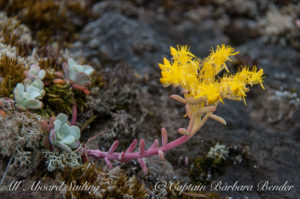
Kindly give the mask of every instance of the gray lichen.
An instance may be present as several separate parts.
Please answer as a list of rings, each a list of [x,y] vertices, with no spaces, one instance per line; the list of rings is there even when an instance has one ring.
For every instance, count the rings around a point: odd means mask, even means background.
[[[41,145],[41,139],[43,135],[40,124],[42,117],[38,115],[30,113],[23,112],[19,112],[14,109],[14,100],[0,98],[1,105],[0,108],[6,112],[5,117],[0,117],[0,127],[1,131],[0,138],[0,154],[8,157],[15,154],[17,146],[19,149],[25,147],[31,149],[33,149]]]
[[[225,145],[221,145],[218,143],[213,147],[211,147],[207,155],[207,157],[212,159],[216,159],[221,158],[219,159],[225,160],[228,156],[229,152]]]
[[[46,159],[47,169],[50,172],[52,172],[56,170],[62,170],[68,167],[69,168],[73,168],[77,167],[81,165],[81,158],[78,153],[74,152],[62,151],[63,152],[45,150],[43,153],[44,158]]]
[[[41,142],[43,135],[40,123],[43,118],[41,116],[27,112],[18,112],[14,107],[14,101],[10,99],[6,99],[0,98],[0,109],[5,112],[4,117],[0,115],[0,155],[3,157],[12,158],[12,161],[8,168],[8,173],[12,176],[22,176],[30,174],[32,168],[34,164],[33,159],[34,159],[33,155],[41,146]]]

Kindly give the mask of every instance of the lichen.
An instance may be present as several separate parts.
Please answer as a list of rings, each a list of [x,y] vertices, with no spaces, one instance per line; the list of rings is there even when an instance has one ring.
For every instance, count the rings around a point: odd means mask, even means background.
[[[127,65],[123,64],[119,64],[111,71],[107,72],[103,72],[102,76],[98,74],[92,77],[92,88],[90,89],[91,93],[87,98],[87,102],[88,106],[97,112],[102,115],[111,115],[112,112],[116,112],[119,110],[124,110],[128,112],[130,110],[139,109],[139,102],[136,101],[139,90],[136,83],[137,79],[134,74],[132,70]],[[97,87],[98,84],[101,87]]]
[[[219,159],[224,160],[228,157],[229,151],[227,150],[225,145],[221,145],[218,143],[213,147],[211,147],[207,155],[208,158],[215,159]]]
[[[14,101],[7,99],[0,98],[2,104],[0,107],[2,109],[6,112],[6,117],[0,117],[0,125],[2,130],[0,142],[0,154],[4,156],[10,156],[14,154],[15,150],[14,150],[17,146],[21,147],[25,147],[31,149],[35,148],[40,145],[40,142],[43,135],[42,130],[40,125],[40,121],[42,120],[41,116],[34,114],[26,112],[19,112],[14,109]]]
[[[275,6],[271,6],[269,10],[267,11],[265,16],[259,21],[259,31],[261,34],[264,42],[275,43],[280,43],[281,45],[285,45],[290,44],[290,45],[299,49],[299,42],[297,41],[300,35],[295,22],[294,22],[297,18],[297,14],[300,10],[300,4],[286,6],[279,9],[278,10]]]
[[[44,150],[43,153],[44,159],[45,157],[45,162],[47,166],[47,170],[50,172],[52,172],[56,170],[61,170],[61,171],[67,168],[75,168],[81,165],[81,157],[76,152],[62,151],[61,152],[55,151]]]
[[[33,162],[33,158],[32,153],[41,147],[41,141],[44,134],[40,124],[43,118],[41,116],[27,112],[18,112],[14,107],[14,100],[8,99],[0,98],[0,110],[5,111],[5,116],[0,117],[0,127],[1,131],[0,138],[0,155],[3,157],[11,158],[13,159],[12,163],[9,168],[10,175],[24,175],[23,171],[18,169],[24,168],[28,173],[32,168]]]

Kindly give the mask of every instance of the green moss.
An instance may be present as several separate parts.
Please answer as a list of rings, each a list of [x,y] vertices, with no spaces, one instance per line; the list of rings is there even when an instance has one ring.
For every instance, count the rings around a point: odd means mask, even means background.
[[[225,161],[220,158],[213,159],[206,156],[202,157],[200,157],[196,159],[192,162],[192,165],[189,173],[190,179],[191,177],[192,182],[197,183],[209,184],[213,179],[214,175],[218,174],[216,173],[220,173],[224,172],[221,170],[223,169],[225,165]]]
[[[0,0],[0,8],[5,10],[9,16],[17,16],[19,20],[20,20],[31,28],[34,32],[34,37],[40,42],[44,44],[54,40],[61,41],[68,40],[74,36],[75,31],[79,28],[73,19],[77,13],[77,18],[82,18],[82,20],[87,20],[91,15],[89,11],[78,1],[67,1],[63,2],[54,0],[42,0],[44,1],[36,0]]]
[[[197,198],[214,199],[222,199],[220,193],[214,192],[193,192],[183,193],[180,195],[176,192],[172,192],[168,190],[168,199],[193,199]]]
[[[27,56],[31,54],[32,52],[33,47],[32,44],[28,43],[27,43],[21,39],[22,34],[23,34],[22,30],[24,31],[20,26],[20,21],[18,21],[15,17],[13,18],[6,18],[8,19],[2,21],[0,29],[1,29],[0,35],[3,39],[3,43],[15,47],[17,51],[17,55],[22,56]]]
[[[86,107],[87,107],[86,100],[86,96],[83,92],[73,89],[68,83],[62,84],[54,84],[53,81],[55,77],[53,73],[53,70],[48,70],[46,76],[44,80],[44,85],[45,83],[44,89],[46,93],[42,101],[44,106],[43,109],[35,110],[34,111],[43,116],[48,117],[55,116],[60,113],[64,113],[70,116],[72,116],[72,108],[74,104],[76,104],[78,113],[79,112],[83,112]]]
[[[98,73],[93,73],[91,77],[92,87],[97,87],[99,88],[104,86],[106,82],[105,81],[102,75]]]
[[[0,77],[2,78],[0,82],[0,97],[12,97],[13,89],[15,88],[16,84],[21,82],[25,79],[24,70],[25,70],[23,65],[16,62],[18,61],[5,55],[1,57],[0,58]]]
[[[68,186],[71,184],[82,185],[86,183],[90,185],[99,186],[99,189],[96,194],[85,192],[87,191],[70,191],[66,193],[66,198],[101,198],[105,199],[120,198],[124,198],[124,196],[131,198],[137,198],[141,199],[146,197],[147,193],[146,189],[144,187],[143,183],[139,182],[135,177],[129,177],[121,170],[117,170],[114,174],[106,173],[102,171],[94,165],[90,165],[87,163],[82,166],[72,169],[66,169],[62,174],[63,180]]]
[[[61,69],[61,64],[59,64],[58,57],[61,54],[58,52],[50,52],[51,54],[45,52],[43,52],[48,50],[45,50],[41,49],[39,53],[41,53],[42,56],[46,56],[48,57],[44,58],[38,60],[38,64],[40,67],[40,68],[45,70],[52,69],[56,71],[62,70]],[[47,55],[42,55],[45,54]]]
[[[48,111],[50,115],[56,115],[61,112],[69,114],[69,115],[72,114],[72,107],[74,103],[74,95],[71,89],[68,85],[64,84],[66,85],[51,84],[51,85],[45,87],[46,94],[43,100],[45,106],[44,108]]]

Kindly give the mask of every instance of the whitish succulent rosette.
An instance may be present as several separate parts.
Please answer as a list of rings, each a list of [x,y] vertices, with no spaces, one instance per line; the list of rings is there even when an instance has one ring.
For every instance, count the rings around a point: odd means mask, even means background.
[[[87,65],[80,65],[75,62],[74,59],[70,58],[68,60],[68,63],[64,63],[63,66],[64,73],[66,78],[73,82],[72,83],[72,84],[76,84],[84,86],[89,86],[91,85],[90,76],[94,71],[94,70],[91,66]]]
[[[26,77],[32,81],[36,80],[37,79],[43,80],[46,74],[46,71],[45,70],[41,70],[39,66],[34,64],[32,65],[31,65],[29,70],[27,71],[25,71],[25,73]]]
[[[28,82],[25,81],[25,85],[21,83],[18,83],[13,92],[15,97],[16,105],[17,108],[21,110],[34,109],[38,109],[42,108],[43,105],[41,101],[38,101],[43,98],[45,94],[44,85],[42,81],[38,79],[37,79],[31,83],[30,81]]]
[[[56,118],[54,122],[54,128],[51,130],[50,135],[50,140],[53,146],[55,146],[63,150],[68,151],[72,151],[72,149],[77,149],[80,145],[79,141],[80,135],[80,131],[79,127],[75,126],[70,126],[69,122],[68,121],[68,116],[62,113],[60,113]]]

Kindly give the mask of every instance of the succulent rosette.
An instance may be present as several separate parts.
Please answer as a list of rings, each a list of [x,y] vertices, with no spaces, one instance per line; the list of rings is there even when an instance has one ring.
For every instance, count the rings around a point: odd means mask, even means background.
[[[45,94],[45,90],[43,89],[44,85],[42,81],[38,79],[37,79],[33,82],[31,84],[29,80],[29,82],[25,82],[25,85],[21,83],[17,84],[17,85],[13,92],[15,97],[16,103],[16,107],[21,110],[34,109],[38,109],[42,108],[43,105],[41,101],[38,101],[43,98]]]
[[[94,71],[94,70],[91,66],[87,65],[80,65],[75,62],[74,59],[70,58],[68,59],[68,63],[64,63],[63,66],[64,73],[66,78],[70,80],[73,83],[71,84],[76,84],[84,86],[89,86],[91,85],[90,76]]]
[[[56,118],[54,122],[54,128],[51,130],[50,135],[50,140],[53,146],[55,146],[63,150],[70,151],[72,151],[72,149],[77,149],[79,146],[80,131],[79,127],[75,126],[71,126],[68,121],[68,116],[62,113],[60,113]]]

